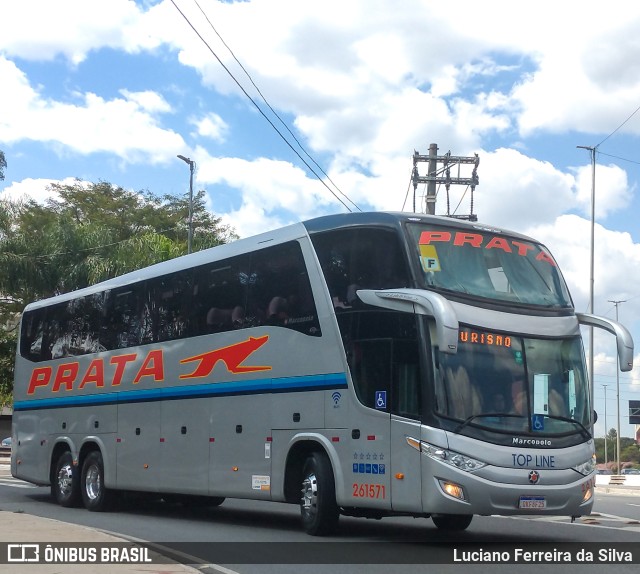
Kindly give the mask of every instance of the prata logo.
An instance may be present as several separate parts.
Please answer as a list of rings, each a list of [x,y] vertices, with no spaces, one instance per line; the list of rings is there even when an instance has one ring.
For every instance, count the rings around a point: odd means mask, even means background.
[[[538,484],[540,480],[540,475],[538,471],[534,470],[533,470],[529,472],[528,479],[531,484]]]

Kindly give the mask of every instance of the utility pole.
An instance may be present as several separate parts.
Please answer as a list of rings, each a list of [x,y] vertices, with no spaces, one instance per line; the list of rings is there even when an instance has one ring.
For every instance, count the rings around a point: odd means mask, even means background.
[[[616,380],[617,402],[617,426],[616,449],[617,471],[618,476],[621,472],[620,465],[620,396],[619,367],[618,360],[616,360]],[[626,300],[609,300],[609,302],[614,304],[616,309],[616,322],[618,322],[618,308],[619,304],[626,302]]]
[[[477,153],[474,157],[452,156],[450,151],[442,156],[437,156],[438,148],[437,144],[433,143],[429,147],[429,155],[422,155],[414,150],[413,161],[412,180],[414,189],[413,206],[413,211],[416,212],[416,198],[417,184],[422,183],[427,183],[426,208],[427,214],[435,215],[435,207],[437,192],[436,184],[444,184],[447,192],[447,212],[445,216],[472,221],[477,221],[477,215],[473,214],[473,194],[479,182],[477,170],[480,161]],[[471,191],[471,206],[469,215],[457,215],[450,213],[449,192],[451,184],[469,186]],[[471,177],[467,178],[460,177],[460,167],[464,164],[470,164],[474,166]],[[418,162],[428,162],[428,173],[425,177],[419,175],[417,166]],[[451,167],[458,165],[458,177],[451,177]],[[442,168],[438,168],[438,164],[442,164]]]
[[[605,453],[604,451],[605,458],[604,462],[606,467],[608,461],[608,457],[607,448],[608,450],[607,441],[608,430],[607,425],[607,384],[603,384],[605,398],[604,403],[604,424],[605,428],[604,441],[604,445]]]

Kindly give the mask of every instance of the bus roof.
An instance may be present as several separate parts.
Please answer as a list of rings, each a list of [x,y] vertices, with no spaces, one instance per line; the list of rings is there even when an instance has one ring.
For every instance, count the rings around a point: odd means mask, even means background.
[[[491,232],[501,234],[535,243],[540,243],[531,237],[509,230],[491,225],[448,217],[405,212],[354,212],[322,216],[302,222],[310,234],[331,230],[356,226],[387,226],[391,228],[398,228],[402,223],[413,222],[457,228],[461,230]]]
[[[446,217],[402,212],[355,212],[322,216],[249,237],[142,268],[81,289],[31,303],[26,306],[25,310],[46,306],[103,291],[132,284],[150,278],[156,277],[238,255],[280,243],[301,238],[314,233],[357,226],[387,227],[398,230],[404,222],[418,222],[434,225],[441,225],[465,230],[488,231],[508,235],[530,241],[536,242],[526,236],[499,228]]]

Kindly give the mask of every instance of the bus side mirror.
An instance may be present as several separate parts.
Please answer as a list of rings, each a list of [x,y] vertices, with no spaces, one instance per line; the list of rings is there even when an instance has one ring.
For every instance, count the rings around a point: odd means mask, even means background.
[[[440,351],[449,354],[456,354],[459,334],[459,326],[457,317],[454,308],[447,299],[434,292],[405,288],[403,289],[375,290],[359,290],[355,293],[364,303],[374,306],[409,313],[415,313],[435,318],[437,341]]]
[[[624,372],[631,371],[633,367],[633,360],[634,346],[633,339],[629,331],[621,324],[617,322],[603,317],[582,313],[576,313],[579,323],[583,325],[595,327],[603,329],[615,335],[616,337],[618,358],[620,370]]]

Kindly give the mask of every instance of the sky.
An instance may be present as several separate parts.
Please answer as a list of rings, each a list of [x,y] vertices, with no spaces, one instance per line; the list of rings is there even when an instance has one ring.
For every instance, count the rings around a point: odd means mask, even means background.
[[[589,312],[592,177],[591,152],[578,146],[596,148],[595,191],[594,312],[614,319],[617,312],[640,348],[640,201],[638,187],[640,176],[640,3],[630,0],[610,0],[605,8],[596,0],[540,0],[534,4],[500,0],[443,2],[432,0],[325,0],[319,3],[296,0],[243,1],[189,0],[4,0],[0,22],[0,145],[7,162],[0,198],[47,200],[49,184],[106,181],[133,191],[148,190],[159,195],[188,193],[190,168],[177,155],[196,161],[194,189],[206,191],[207,207],[244,237],[316,216],[353,210],[413,210],[413,188],[410,184],[413,152],[427,155],[430,143],[438,144],[439,155],[479,156],[479,185],[474,192],[474,211],[480,222],[529,234],[547,245],[562,268],[578,311]],[[596,330],[594,349],[596,436],[603,436],[606,393],[607,428],[616,428],[616,361],[614,336]],[[628,424],[627,400],[640,400],[640,349],[632,373],[620,373],[621,436],[633,436],[634,428]],[[450,210],[469,214],[470,190],[453,185]],[[446,213],[445,191],[437,195],[436,214]],[[424,210],[422,185],[417,188],[417,211]]]

